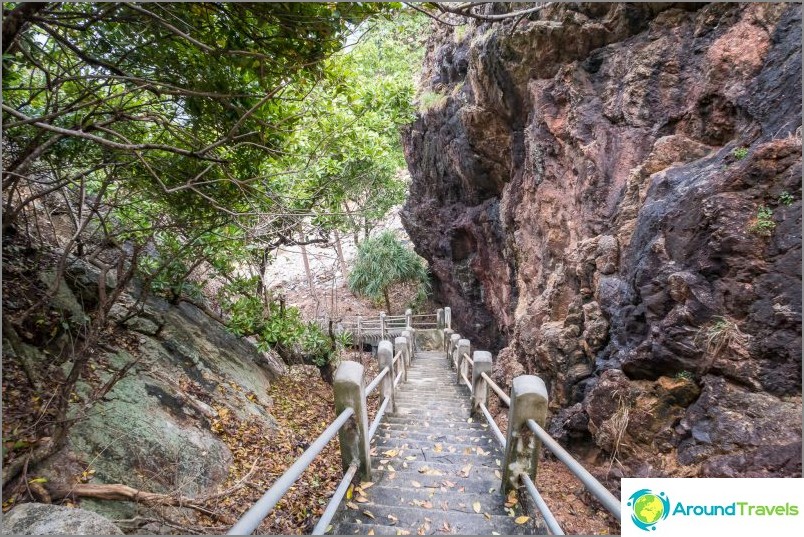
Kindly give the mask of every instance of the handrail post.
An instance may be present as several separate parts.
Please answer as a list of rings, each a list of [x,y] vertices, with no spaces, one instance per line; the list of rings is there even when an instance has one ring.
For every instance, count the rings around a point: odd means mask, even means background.
[[[487,404],[488,392],[488,387],[481,375],[484,373],[491,376],[492,366],[492,357],[490,352],[484,351],[474,351],[473,355],[472,380],[472,408],[471,415],[474,417],[482,413],[480,406]]]
[[[402,381],[407,383],[407,353],[408,345],[406,337],[396,337],[394,344],[394,355],[401,353],[399,363],[402,370]]]
[[[370,480],[371,474],[371,464],[368,433],[368,423],[365,388],[363,380],[364,367],[359,363],[352,361],[343,361],[338,367],[334,376],[333,384],[336,416],[340,414],[346,407],[354,409],[354,416],[339,430],[339,439],[343,470],[346,471],[353,461],[358,460],[360,466],[359,470],[363,480]]]
[[[405,331],[408,331],[410,335],[409,343],[410,351],[410,361],[412,362],[415,355],[414,353],[416,348],[416,329],[411,326],[407,326]]]
[[[451,329],[447,328],[443,330],[443,348],[445,352],[449,353],[450,349],[450,339],[453,333],[454,333]]]
[[[448,353],[448,358],[450,361],[450,367],[452,367],[455,360],[455,354],[458,342],[461,338],[460,334],[453,333],[450,337],[450,343]]]
[[[390,372],[382,379],[380,386],[381,392],[381,400],[387,397],[390,397],[389,408],[391,412],[396,412],[394,390],[395,370],[393,362],[393,345],[388,341],[384,340],[379,342],[378,350],[377,352],[380,372],[387,366]]]
[[[405,312],[405,323],[406,327],[408,326],[412,326],[412,309],[408,308]]]
[[[456,368],[456,384],[461,384],[462,380],[463,367],[469,364],[468,363],[464,363],[463,356],[464,353],[469,354],[470,350],[470,343],[468,339],[461,339],[457,342],[456,351],[457,355]]]
[[[362,335],[362,318],[359,314],[357,317],[357,339],[360,351],[362,354],[364,346]]]
[[[380,316],[380,340],[384,340],[386,336],[386,313],[381,311]]]
[[[445,328],[450,329],[451,329],[451,307],[445,307],[444,310],[445,324]]]
[[[406,340],[405,358],[405,362],[406,368],[410,366],[412,358],[412,348],[411,335],[410,328],[408,328],[402,332],[401,336]]]
[[[438,310],[437,308],[437,329],[441,329],[445,328],[444,319],[444,310],[443,308],[439,308]]]
[[[503,464],[502,493],[506,494],[518,486],[520,475],[525,472],[535,482],[541,443],[526,424],[530,418],[543,427],[546,421],[548,400],[546,387],[541,378],[531,375],[522,375],[513,379],[510,408],[509,412],[505,459]]]

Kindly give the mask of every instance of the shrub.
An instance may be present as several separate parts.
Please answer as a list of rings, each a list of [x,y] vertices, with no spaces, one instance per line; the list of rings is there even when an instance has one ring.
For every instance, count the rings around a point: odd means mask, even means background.
[[[418,295],[426,293],[429,288],[428,272],[423,259],[402,244],[391,231],[385,231],[379,235],[366,240],[359,246],[356,261],[348,279],[348,285],[352,291],[376,301],[383,299],[387,312],[391,313],[389,290],[408,282],[417,283]]]
[[[773,211],[768,207],[762,204],[758,209],[756,218],[753,221],[749,228],[750,231],[757,234],[765,236],[770,236],[772,231],[776,228],[776,224],[773,220]]]
[[[735,159],[740,160],[744,159],[748,154],[748,149],[745,147],[737,147],[739,148],[735,148],[732,152],[732,155]]]
[[[443,108],[446,104],[447,100],[447,96],[430,90],[426,90],[419,96],[419,112],[423,114],[432,110],[437,110]]]

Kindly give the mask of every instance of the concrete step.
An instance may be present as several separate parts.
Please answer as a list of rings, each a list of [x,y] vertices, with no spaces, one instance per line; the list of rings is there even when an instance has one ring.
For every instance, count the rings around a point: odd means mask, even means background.
[[[370,502],[361,505],[377,505],[414,507],[428,501],[432,504],[431,508],[444,510],[455,509],[464,510],[468,508],[474,510],[475,501],[480,505],[481,511],[503,516],[508,516],[504,503],[496,489],[494,493],[478,493],[460,492],[456,483],[445,478],[440,488],[423,488],[395,487],[388,485],[374,485],[365,491],[365,496]]]
[[[461,453],[466,449],[482,454],[475,448],[481,448],[484,452],[495,451],[499,449],[499,444],[489,436],[479,436],[469,437],[457,433],[454,437],[444,440],[438,440],[429,437],[435,435],[425,435],[422,439],[414,436],[401,437],[390,433],[383,433],[374,436],[371,443],[379,450],[386,450],[403,447],[408,450],[422,450],[426,453],[432,452],[437,453]],[[451,446],[455,451],[448,450]]]
[[[421,415],[417,416],[407,413],[398,414],[386,412],[381,423],[401,427],[407,426],[423,430],[445,431],[444,432],[459,430],[488,430],[489,426],[483,418],[453,417],[446,418],[435,415]]]
[[[485,438],[489,436],[484,430],[472,429],[454,429],[441,430],[409,427],[410,426],[393,426],[383,427],[381,426],[377,433],[378,437],[385,438],[389,435],[399,438],[407,438],[437,442],[474,442],[473,438]]]
[[[373,460],[372,472],[394,471],[403,474],[413,480],[421,482],[417,477],[430,477],[453,480],[452,478],[475,474],[480,478],[490,480],[491,485],[495,487],[499,486],[501,479],[498,475],[501,471],[500,466],[496,465],[496,459],[487,460],[469,456],[463,457],[431,457],[408,461],[404,460],[383,458],[379,456]],[[380,461],[389,461],[384,464]]]
[[[441,453],[448,451],[448,447],[454,447],[457,453],[462,453],[467,448],[476,451],[476,448],[481,447],[485,452],[498,450],[498,444],[491,437],[481,438],[475,438],[476,441],[466,442],[445,441],[439,442],[409,438],[397,438],[393,436],[388,438],[376,436],[372,438],[372,445],[380,452],[396,448],[403,448],[417,452],[422,450],[429,455],[430,452],[439,453],[433,450],[437,449],[435,445],[438,442],[441,446]]]
[[[384,465],[380,465],[386,469],[380,470],[376,467],[372,469],[372,480],[376,485],[406,488],[440,489],[446,482],[455,483],[455,490],[462,493],[489,494],[499,491],[501,484],[501,479],[496,476],[502,472],[498,469],[478,466],[447,468],[443,471],[443,475],[424,474],[404,468],[399,465],[395,466],[395,471],[391,472]],[[444,468],[437,464],[431,466]]]
[[[360,524],[360,528],[378,522],[385,526],[392,520],[389,516],[396,518],[395,528],[411,531],[413,535],[422,530],[424,534],[447,533],[463,535],[488,535],[492,530],[504,535],[534,534],[541,528],[531,520],[524,524],[516,524],[513,517],[505,515],[478,514],[473,511],[470,503],[463,509],[450,509],[446,511],[436,507],[429,509],[414,507],[375,505],[368,507],[359,504],[357,510],[347,508],[341,514],[339,521],[348,524]]]

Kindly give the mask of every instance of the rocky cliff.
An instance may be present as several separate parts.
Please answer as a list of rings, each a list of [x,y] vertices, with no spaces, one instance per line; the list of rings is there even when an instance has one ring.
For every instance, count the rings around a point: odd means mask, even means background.
[[[430,262],[438,299],[452,307],[456,328],[478,347],[498,351],[495,374],[503,383],[524,372],[543,376],[551,389],[552,431],[576,449],[589,449],[617,475],[792,476],[801,472],[801,4],[553,4],[524,20],[438,27],[430,41],[423,71],[419,118],[403,135],[413,185],[401,218],[419,253]]]

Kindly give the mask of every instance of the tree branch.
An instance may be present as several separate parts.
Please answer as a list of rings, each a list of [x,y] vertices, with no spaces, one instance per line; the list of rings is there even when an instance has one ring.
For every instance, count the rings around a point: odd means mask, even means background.
[[[39,128],[59,134],[81,138],[89,140],[110,148],[127,151],[160,150],[184,156],[221,163],[226,161],[221,159],[205,156],[201,151],[193,151],[162,144],[125,144],[116,142],[79,130],[67,129],[39,121],[24,114],[2,103],[2,109],[11,115],[27,122]]]
[[[438,3],[438,9],[443,12],[454,14],[483,21],[492,22],[507,20],[513,18],[522,17],[538,11],[553,4],[554,2],[539,3],[534,7],[522,10],[514,11],[509,13],[497,15],[483,15],[472,12],[472,8],[489,3],[490,2],[483,2],[479,3],[467,3],[456,6],[451,6],[445,3]]]
[[[2,25],[2,53],[5,54],[15,42],[18,36],[36,14],[49,5],[47,3],[31,2],[19,3],[3,20]]]

